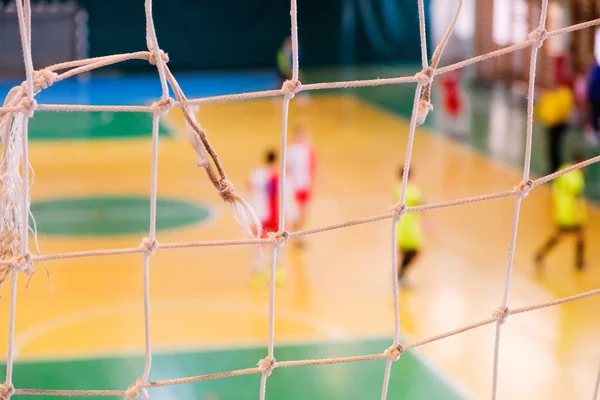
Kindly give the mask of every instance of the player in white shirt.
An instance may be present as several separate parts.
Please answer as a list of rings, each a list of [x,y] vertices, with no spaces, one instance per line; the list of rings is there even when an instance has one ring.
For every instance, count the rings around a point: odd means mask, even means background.
[[[315,154],[307,131],[303,127],[299,126],[295,128],[293,137],[287,151],[287,168],[290,182],[294,192],[294,196],[299,212],[297,222],[294,227],[295,230],[303,229],[307,218],[308,210],[312,197],[313,186],[315,171]]]

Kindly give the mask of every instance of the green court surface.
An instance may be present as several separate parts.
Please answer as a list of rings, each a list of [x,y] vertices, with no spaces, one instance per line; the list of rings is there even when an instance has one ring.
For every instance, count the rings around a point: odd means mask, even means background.
[[[320,366],[309,366],[275,369],[268,379],[266,396],[270,399],[281,399],[310,400],[326,398],[335,399],[358,400],[380,398],[386,359],[379,360]],[[137,356],[52,362],[21,362],[15,365],[14,381],[15,387],[24,388],[33,381],[38,389],[107,389],[124,390],[138,378],[144,364],[143,357]],[[182,353],[154,353],[150,381],[164,380],[255,367],[259,359],[266,357],[266,348],[251,347],[225,350],[193,351]],[[467,399],[454,388],[444,381],[410,352],[405,352],[392,368],[388,399],[427,400],[440,399],[449,400]],[[221,379],[205,381],[149,390],[150,397],[156,399],[241,400],[258,398],[260,375],[253,374]],[[361,354],[379,353],[390,344],[390,338],[343,343],[277,346],[275,355],[278,361],[334,357]],[[55,397],[27,396],[28,399],[54,399]]]
[[[152,115],[148,113],[110,112],[51,112],[37,111],[29,125],[30,140],[65,140],[108,139],[125,138],[151,136],[152,128]],[[170,132],[161,124],[160,129],[160,134],[167,134]]]
[[[31,210],[34,216],[38,233],[54,235],[77,236],[81,235],[94,236],[146,233],[150,222],[150,201],[148,197],[107,197],[92,197],[61,199],[32,203]],[[206,221],[210,216],[210,210],[203,206],[172,199],[157,198],[157,217],[156,226],[158,231],[179,228]]]

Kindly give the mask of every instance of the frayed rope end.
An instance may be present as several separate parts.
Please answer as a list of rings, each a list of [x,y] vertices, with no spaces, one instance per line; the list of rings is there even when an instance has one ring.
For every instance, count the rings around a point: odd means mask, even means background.
[[[425,121],[430,111],[434,109],[433,105],[428,101],[421,99],[419,102],[417,111],[416,122],[416,126],[418,126],[422,125]]]

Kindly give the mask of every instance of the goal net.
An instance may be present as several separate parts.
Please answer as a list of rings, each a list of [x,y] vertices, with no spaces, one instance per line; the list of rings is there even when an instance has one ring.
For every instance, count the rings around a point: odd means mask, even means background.
[[[496,397],[502,328],[508,317],[599,294],[598,289],[543,303],[517,308],[508,308],[509,294],[521,204],[531,190],[568,172],[600,161],[600,155],[558,172],[536,179],[530,177],[534,95],[537,55],[546,38],[598,25],[599,19],[550,31],[545,29],[548,0],[541,0],[541,14],[538,27],[522,42],[443,67],[438,65],[460,12],[462,0],[458,0],[451,22],[429,61],[428,54],[423,0],[418,0],[421,46],[422,70],[411,76],[383,79],[303,84],[299,81],[297,7],[296,0],[291,0],[291,28],[293,68],[292,78],[284,83],[281,89],[193,99],[187,98],[168,67],[168,56],[159,46],[152,17],[152,0],[145,0],[147,50],[124,54],[55,63],[42,69],[34,70],[35,47],[31,32],[32,21],[36,15],[28,0],[16,0],[18,30],[27,80],[9,92],[0,111],[0,140],[2,144],[0,163],[0,283],[8,282],[10,295],[2,299],[10,302],[8,321],[9,340],[6,361],[6,379],[0,387],[0,399],[7,399],[14,395],[81,396],[123,396],[127,399],[149,398],[152,388],[258,373],[261,378],[260,392],[256,395],[262,400],[268,395],[267,379],[276,368],[356,362],[378,359],[387,360],[382,375],[381,399],[386,399],[392,365],[408,350],[490,324],[496,326],[490,393],[492,400]],[[157,173],[160,117],[176,106],[182,110],[186,122],[189,142],[198,157],[197,165],[204,169],[217,194],[231,206],[233,216],[249,234],[252,226],[259,225],[252,208],[237,192],[227,177],[226,170],[208,136],[196,119],[193,110],[197,105],[278,96],[282,98],[281,162],[280,187],[285,187],[286,151],[289,103],[301,91],[385,85],[391,84],[416,84],[409,130],[400,201],[377,215],[294,232],[286,230],[285,215],[286,194],[283,190],[279,198],[279,230],[265,239],[245,239],[158,244],[156,236]],[[28,122],[36,110],[63,111],[87,111],[144,112],[153,114],[150,216],[148,234],[137,247],[113,249],[91,249],[87,251],[44,255],[31,250],[30,229],[35,234],[35,226],[29,227],[30,205],[30,170],[28,154]],[[13,387],[14,343],[17,283],[22,275],[30,277],[36,264],[49,260],[98,256],[138,253],[144,254],[144,307],[145,333],[145,367],[139,378],[128,387],[115,390],[92,388],[88,390],[48,390]],[[270,286],[267,354],[254,366],[250,365],[245,369],[156,381],[149,381],[152,364],[152,342],[150,336],[150,312],[149,267],[154,251],[187,247],[236,246],[259,245],[270,248]],[[294,360],[276,360],[275,335],[275,266],[279,251],[288,241],[303,236],[389,219],[391,232],[390,294],[394,302],[394,331],[389,347],[378,353],[337,358]],[[528,49],[531,53],[529,71],[525,157],[522,180],[504,191],[407,208],[404,200],[416,126],[422,124],[432,109],[430,101],[431,85],[436,76],[521,49]],[[396,224],[408,213],[485,201],[512,196],[515,201],[503,296],[498,301],[498,308],[489,317],[438,335],[407,343],[401,343],[401,316],[399,312],[399,290],[396,272]],[[145,60],[156,66],[163,96],[150,106],[105,106],[38,104],[35,99],[37,93],[60,81],[100,68],[131,59]],[[599,387],[597,381],[589,383],[595,399]],[[170,98],[169,87],[176,97]]]

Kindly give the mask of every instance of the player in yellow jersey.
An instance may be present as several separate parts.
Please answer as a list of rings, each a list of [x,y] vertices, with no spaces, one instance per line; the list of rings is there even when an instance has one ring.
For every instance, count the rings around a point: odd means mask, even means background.
[[[585,204],[583,197],[584,185],[585,185],[583,172],[580,168],[579,170],[574,170],[555,179],[552,184],[553,212],[554,222],[556,225],[556,231],[536,254],[535,260],[538,271],[542,268],[545,257],[557,244],[559,240],[569,233],[575,235],[576,239],[576,258],[575,265],[578,270],[584,269],[584,230],[587,219]],[[577,154],[573,159],[573,163],[567,163],[560,168],[563,169],[585,160],[582,154]]]
[[[570,120],[574,102],[574,98],[571,89],[563,83],[555,87],[544,92],[541,96],[535,110],[536,118],[542,122],[546,129],[548,140],[548,151],[549,173],[553,173],[561,167],[562,159],[563,142],[568,130],[568,125]]]
[[[292,66],[293,62],[292,57],[292,44],[291,37],[287,37],[282,45],[277,52],[277,61],[278,83],[278,87],[281,87],[286,80],[292,79]]]
[[[398,262],[398,280],[402,285],[406,285],[406,272],[419,254],[423,243],[423,235],[421,223],[421,215],[417,212],[412,213],[405,213],[397,225],[397,240]],[[409,169],[408,181],[406,189],[405,202],[407,208],[421,204],[421,192],[413,180],[412,169]],[[402,180],[404,169],[402,166],[399,171],[398,180],[394,189],[394,196],[395,202],[399,202],[402,194]]]

